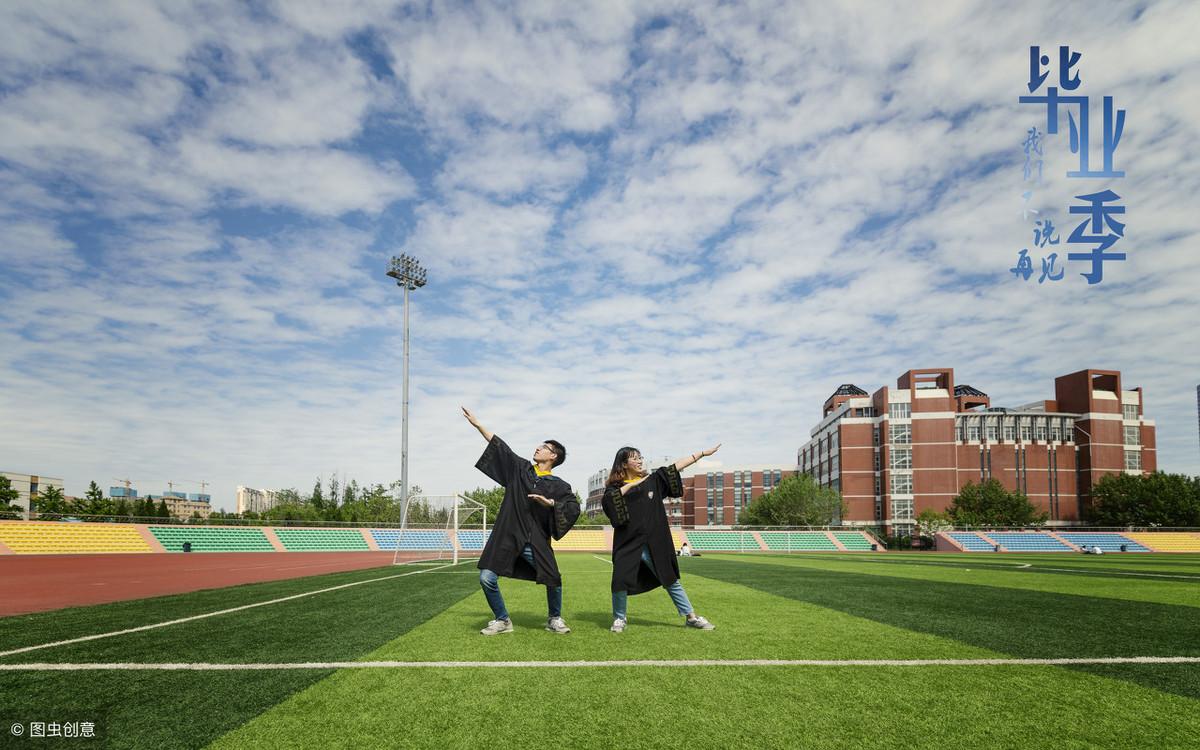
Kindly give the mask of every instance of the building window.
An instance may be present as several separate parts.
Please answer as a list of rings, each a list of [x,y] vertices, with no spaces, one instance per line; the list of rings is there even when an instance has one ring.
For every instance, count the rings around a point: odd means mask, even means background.
[[[1059,421],[1055,420],[1050,423],[1050,440],[1053,442],[1061,442],[1062,438],[1062,433]]]
[[[1011,442],[1015,441],[1016,430],[1014,422],[1010,419],[1005,419],[1003,426],[1003,439],[1006,441]]]
[[[874,478],[874,495],[879,496],[881,492],[881,479],[877,474]]]
[[[716,475],[710,471],[706,476],[706,505],[707,525],[713,525],[715,517],[715,489]]]
[[[876,446],[880,445],[880,428],[877,424],[873,429],[873,441]]]
[[[890,468],[895,469],[912,469],[912,453],[911,448],[894,448],[890,454]]]
[[[911,424],[891,424],[889,428],[890,430],[890,442],[906,444],[912,442],[911,437]]]
[[[894,494],[908,495],[912,494],[912,474],[892,474],[891,479],[891,493]]]
[[[836,455],[831,458],[830,463],[830,469],[831,473],[838,472],[839,470],[839,457]]]
[[[892,418],[909,418],[911,415],[909,403],[905,402],[901,403],[889,403],[889,416]]]
[[[966,442],[966,431],[965,420],[960,418],[956,420],[956,434],[958,442]]]
[[[1022,419],[1020,423],[1020,439],[1024,442],[1028,442],[1032,440],[1032,426],[1029,419]]]
[[[874,470],[879,472],[880,468],[880,454],[877,450],[874,454]]]
[[[967,428],[967,440],[977,442],[980,440],[980,427],[977,422],[972,421]]]
[[[1044,442],[1047,440],[1047,427],[1045,421],[1041,419],[1036,420],[1035,435],[1036,440]]]
[[[1140,427],[1136,425],[1124,425],[1124,444],[1135,446],[1141,444],[1140,437]]]
[[[910,520],[914,519],[913,510],[914,501],[909,499],[892,500],[893,520]]]
[[[1138,404],[1123,404],[1123,416],[1125,420],[1138,420]]]
[[[1142,466],[1141,461],[1141,452],[1136,450],[1132,451],[1125,451],[1125,466],[1126,470],[1141,470]]]
[[[988,442],[996,442],[999,438],[999,425],[993,420],[988,420],[986,426],[986,434]]]

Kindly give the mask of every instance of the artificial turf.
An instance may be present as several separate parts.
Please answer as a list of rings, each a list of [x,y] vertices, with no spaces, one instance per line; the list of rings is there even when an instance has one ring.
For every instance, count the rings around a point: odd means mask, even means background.
[[[1200,740],[1200,664],[1052,666],[933,666],[477,667],[209,672],[0,672],[0,720],[91,712],[104,723],[105,745],[115,747],[473,747],[551,744],[557,747],[865,747],[1196,747]],[[575,632],[562,636],[545,632],[545,593],[529,582],[502,582],[517,630],[489,639],[476,633],[490,618],[471,565],[360,586],[155,630],[6,657],[2,662],[286,662],[339,660],[476,661],[687,659],[890,659],[1200,655],[1200,558],[1177,555],[1113,555],[1091,560],[1065,555],[711,555],[683,561],[684,583],[697,610],[718,625],[711,633],[685,628],[662,590],[630,598],[628,631],[609,633],[609,563],[588,554],[560,555],[565,584],[564,615]],[[178,617],[394,573],[387,568],[0,620],[0,650]],[[1181,578],[1140,578],[1129,573],[1177,574]]]

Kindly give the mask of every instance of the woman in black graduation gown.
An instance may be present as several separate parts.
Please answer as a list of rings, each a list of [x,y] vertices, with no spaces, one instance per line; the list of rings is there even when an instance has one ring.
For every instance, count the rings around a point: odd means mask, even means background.
[[[638,594],[663,586],[688,626],[710,631],[715,626],[696,614],[679,580],[678,563],[663,501],[669,497],[682,497],[683,489],[679,471],[693,464],[702,457],[711,455],[719,449],[719,444],[713,448],[696,453],[648,473],[644,471],[641,453],[636,448],[625,447],[617,451],[602,501],[602,507],[614,527],[612,593],[614,622],[611,628],[612,632],[623,632],[626,626],[627,595]]]

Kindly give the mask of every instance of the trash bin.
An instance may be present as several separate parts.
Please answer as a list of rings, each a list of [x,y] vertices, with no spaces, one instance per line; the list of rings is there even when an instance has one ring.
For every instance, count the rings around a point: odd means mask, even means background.
[[[871,551],[873,551],[873,552],[878,550],[878,544],[874,543],[873,542],[870,546]]]
[[[183,552],[192,552],[192,543],[189,541],[184,541],[182,547]]]
[[[1127,552],[1127,544],[1121,544],[1120,547],[1120,551],[1123,552]]]

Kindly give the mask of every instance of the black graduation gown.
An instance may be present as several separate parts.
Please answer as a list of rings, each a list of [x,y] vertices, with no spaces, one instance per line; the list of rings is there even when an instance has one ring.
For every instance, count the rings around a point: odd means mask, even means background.
[[[678,471],[672,463],[656,470],[646,479],[622,497],[619,483],[606,486],[602,506],[614,528],[612,592],[626,591],[632,596],[661,586],[668,587],[680,578],[678,563],[663,500],[669,497],[681,497],[683,493],[682,481]],[[642,546],[648,546],[657,576],[641,561]]]
[[[580,513],[580,506],[567,482],[551,475],[538,477],[531,462],[515,454],[503,440],[494,434],[475,467],[505,488],[505,496],[477,567],[494,571],[497,575],[533,581],[544,585],[561,586],[561,578],[549,539],[561,539],[573,525]],[[529,498],[528,494],[540,494],[555,501],[554,508],[548,508]],[[526,544],[532,545],[536,569],[528,564],[521,554]]]

